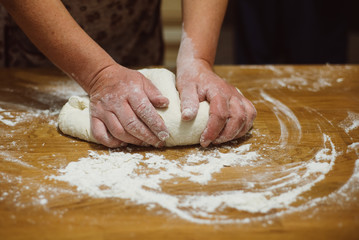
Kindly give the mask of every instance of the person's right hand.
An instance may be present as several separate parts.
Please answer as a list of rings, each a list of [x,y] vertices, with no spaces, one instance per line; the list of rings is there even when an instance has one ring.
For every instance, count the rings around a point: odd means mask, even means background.
[[[92,134],[99,143],[109,147],[115,147],[124,146],[128,143],[146,146],[151,145],[156,147],[160,147],[164,146],[164,140],[170,136],[164,122],[155,109],[155,107],[163,108],[168,106],[169,100],[161,94],[159,90],[150,81],[137,71],[128,69],[117,64],[114,64],[100,71],[91,82],[89,94],[90,98],[91,128]]]

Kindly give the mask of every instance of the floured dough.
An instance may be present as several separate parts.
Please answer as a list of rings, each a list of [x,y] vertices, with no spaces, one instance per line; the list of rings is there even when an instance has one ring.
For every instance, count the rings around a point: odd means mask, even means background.
[[[206,126],[209,116],[209,104],[205,101],[200,103],[199,110],[196,118],[191,121],[182,121],[179,94],[175,86],[175,75],[171,72],[165,69],[143,69],[139,71],[155,85],[161,92],[165,96],[169,99],[169,104],[168,108],[162,109],[157,109],[157,111],[164,121],[169,131],[170,136],[166,141],[166,146],[190,145],[199,143],[200,137]],[[89,105],[89,100],[88,96],[72,96],[62,109],[59,116],[59,129],[65,134],[92,142],[97,142],[92,135],[91,131]]]

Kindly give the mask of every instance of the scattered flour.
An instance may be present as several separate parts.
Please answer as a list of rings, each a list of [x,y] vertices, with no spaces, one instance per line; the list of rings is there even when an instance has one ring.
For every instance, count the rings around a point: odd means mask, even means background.
[[[348,151],[355,150],[358,155],[359,153],[359,142],[354,142],[356,143],[352,143],[352,144],[348,146]]]
[[[334,193],[333,193],[328,196],[336,200],[338,200],[337,195],[343,196],[347,201],[354,200],[350,198],[351,194],[352,193],[357,192],[359,189],[359,157],[355,162],[353,173],[349,179],[339,190]],[[357,199],[353,199],[357,201],[359,200]]]
[[[329,65],[323,68],[317,68],[319,69],[311,68],[299,68],[295,69],[290,66],[276,66],[272,65],[258,66],[244,66],[241,68],[245,69],[268,70],[274,73],[274,77],[270,78],[259,78],[254,81],[260,82],[264,89],[271,89],[286,88],[293,91],[303,90],[306,91],[317,92],[323,89],[337,85],[342,84],[345,79],[342,75],[345,75],[346,71],[352,68],[345,68],[345,70],[341,67]]]
[[[49,109],[38,109],[25,106],[18,104],[11,103],[5,102],[0,101],[0,127],[2,123],[3,124],[8,126],[13,127],[25,122],[29,122],[37,118],[48,120],[50,125],[56,126],[57,124],[56,120],[50,118],[58,115],[60,110],[52,108],[54,99],[63,99],[62,105],[70,96],[75,95],[81,95],[85,94],[84,90],[74,81],[69,79],[63,79],[60,81],[50,81],[45,85],[43,87],[42,92],[47,94],[40,94],[35,96],[36,101],[49,106]],[[35,89],[37,89],[37,85],[29,84],[28,87]],[[12,91],[12,89],[8,89],[8,91]]]
[[[230,219],[225,214],[217,215],[228,208],[254,213],[267,213],[274,209],[285,211],[298,200],[298,196],[309,190],[330,171],[338,154],[333,143],[328,135],[323,134],[323,143],[325,147],[317,152],[313,158],[295,165],[289,164],[282,166],[279,171],[286,175],[280,179],[276,178],[277,171],[261,173],[261,178],[254,179],[245,179],[239,175],[234,183],[250,183],[240,189],[233,190],[219,191],[210,194],[205,192],[174,194],[164,186],[170,186],[166,183],[184,183],[189,182],[193,184],[208,185],[216,182],[215,174],[220,172],[227,167],[262,167],[273,161],[267,156],[261,156],[255,151],[251,151],[251,144],[246,144],[226,153],[215,150],[210,153],[201,153],[191,154],[181,159],[173,160],[166,159],[163,155],[149,154],[142,155],[137,153],[117,152],[111,152],[101,155],[90,150],[89,156],[70,163],[65,168],[60,170],[61,175],[49,177],[52,179],[65,181],[72,185],[77,187],[78,191],[93,197],[104,198],[111,198],[116,197],[130,200],[137,204],[155,204],[186,220],[198,223],[220,223],[247,222],[249,219]],[[253,186],[262,183],[264,179],[269,180],[269,186],[262,191],[254,190]]]
[[[290,126],[295,128],[296,130],[293,134],[296,139],[296,143],[300,142],[302,135],[301,125],[295,114],[290,110],[291,109],[278,100],[270,96],[262,90],[260,92],[260,96],[267,102],[271,104],[272,104],[273,113],[274,113],[280,125],[281,133],[279,141],[282,147],[285,147],[287,144],[289,135],[288,131],[288,127]],[[288,126],[284,123],[289,122]]]
[[[4,110],[0,110],[0,127],[2,123],[3,124],[7,126],[14,127],[18,125],[19,124],[31,122],[35,120],[36,119],[41,119],[47,121],[51,125],[57,125],[57,124],[54,118],[58,115],[59,111],[60,110],[46,110],[32,109],[28,109],[25,111],[21,110],[16,112],[12,111],[6,111],[3,109]]]
[[[19,119],[13,119],[16,121],[12,121],[8,119],[4,119],[4,118],[5,117],[0,115],[0,122],[1,122],[6,125],[9,126],[15,126],[19,121]]]
[[[53,94],[58,97],[62,98],[66,100],[70,97],[76,95],[86,95],[86,93],[75,81],[68,79],[67,80],[55,81],[49,81],[47,85],[43,88],[45,92],[49,92]]]
[[[359,113],[355,113],[350,111],[349,110],[347,118],[340,123],[339,126],[344,129],[344,131],[348,134],[353,130],[359,127]]]
[[[10,162],[20,165],[24,167],[30,168],[34,168],[33,166],[25,162],[20,160],[21,159],[16,158],[9,153],[4,151],[2,151],[1,153],[0,151],[0,156],[3,161]]]

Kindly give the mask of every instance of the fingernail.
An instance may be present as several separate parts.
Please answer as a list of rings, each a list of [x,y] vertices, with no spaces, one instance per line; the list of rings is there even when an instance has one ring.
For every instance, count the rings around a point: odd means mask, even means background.
[[[158,134],[158,138],[162,141],[166,140],[169,136],[169,134],[167,132],[163,131],[162,131]]]
[[[210,146],[208,145],[212,142],[209,140],[205,140],[207,141],[201,141],[201,146],[204,147]]]
[[[168,103],[166,102],[163,103],[159,105],[158,104],[158,108],[163,108],[168,107]]]
[[[182,112],[182,117],[184,120],[188,120],[191,119],[194,113],[193,109],[189,108],[185,108]]]
[[[200,142],[201,144],[204,140],[204,135],[205,135],[207,131],[207,127],[203,132],[201,136],[200,137]]]
[[[164,146],[165,143],[162,141],[160,141],[156,143],[155,146],[156,148],[160,148]]]
[[[145,142],[142,142],[140,145],[142,146],[149,147],[151,145]]]

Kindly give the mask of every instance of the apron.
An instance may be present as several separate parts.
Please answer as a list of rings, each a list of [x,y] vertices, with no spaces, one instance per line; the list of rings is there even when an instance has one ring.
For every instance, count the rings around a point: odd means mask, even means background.
[[[163,43],[160,10],[161,0],[64,0],[62,1],[72,16],[91,38],[95,40],[111,57],[120,64],[129,67],[142,67],[150,65],[161,65],[163,61],[163,55],[164,47]],[[48,67],[53,65],[30,41],[12,19],[3,7],[0,4],[0,67]]]

